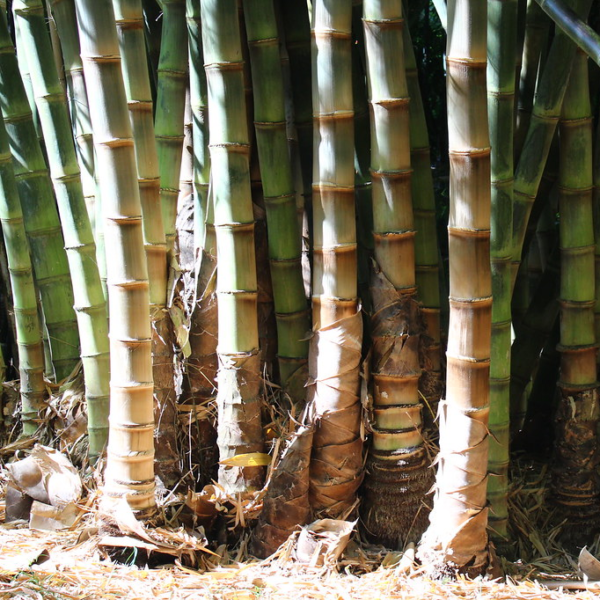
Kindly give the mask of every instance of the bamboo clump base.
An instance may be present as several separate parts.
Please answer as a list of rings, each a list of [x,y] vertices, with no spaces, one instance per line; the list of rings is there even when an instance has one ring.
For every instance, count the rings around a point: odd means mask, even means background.
[[[4,524],[6,470],[0,466],[0,598],[78,598],[91,597],[105,600],[147,597],[181,599],[204,597],[243,600],[257,598],[341,598],[368,599],[376,597],[407,600],[430,598],[511,600],[516,599],[565,600],[569,598],[585,600],[597,597],[600,585],[594,582],[584,583],[577,573],[577,560],[559,542],[562,525],[552,525],[555,512],[545,500],[549,492],[549,473],[545,464],[521,460],[515,462],[509,499],[512,517],[510,525],[516,544],[515,552],[523,559],[515,563],[500,558],[506,577],[469,580],[465,578],[434,580],[427,578],[414,560],[414,548],[410,545],[404,553],[366,544],[356,535],[336,565],[324,567],[297,564],[290,556],[291,540],[269,559],[258,561],[248,555],[249,536],[244,532],[235,548],[214,542],[207,550],[188,551],[188,547],[199,546],[198,540],[174,523],[169,527],[149,524],[143,528],[146,535],[157,543],[180,548],[180,558],[158,552],[148,554],[144,549],[127,548],[117,556],[101,544],[102,537],[115,531],[98,529],[97,516],[98,493],[94,489],[93,474],[85,480],[90,495],[82,500],[83,515],[69,531],[45,532],[28,529],[26,523]],[[231,519],[244,506],[234,503],[227,506]],[[4,453],[0,460],[9,460],[10,454]],[[590,547],[592,554],[598,554],[598,547]],[[158,512],[164,514],[164,504]]]

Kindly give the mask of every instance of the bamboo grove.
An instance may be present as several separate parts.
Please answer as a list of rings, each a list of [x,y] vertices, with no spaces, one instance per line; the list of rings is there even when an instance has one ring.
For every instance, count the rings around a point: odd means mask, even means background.
[[[317,518],[358,520],[362,538],[395,549],[419,541],[419,559],[431,573],[484,573],[494,552],[514,553],[509,493],[511,449],[547,456],[552,477],[548,500],[568,524],[563,535],[577,547],[600,533],[598,342],[600,331],[600,41],[592,26],[600,24],[600,7],[589,0],[448,0],[448,4],[381,0],[14,0],[0,3],[0,194],[3,369],[21,382],[18,413],[4,416],[3,427],[16,426],[22,438],[42,436],[49,387],[84,381],[88,462],[102,466],[102,505],[107,512],[125,500],[141,520],[156,513],[158,487],[189,498],[253,498],[260,508],[249,521],[251,552],[265,558],[301,526]],[[220,520],[211,519],[207,531],[217,532]]]

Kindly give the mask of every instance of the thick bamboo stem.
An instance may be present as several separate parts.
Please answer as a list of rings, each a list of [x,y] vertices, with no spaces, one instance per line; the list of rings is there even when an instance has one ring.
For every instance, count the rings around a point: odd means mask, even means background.
[[[359,368],[362,339],[362,322],[357,299],[357,254],[354,187],[354,144],[351,41],[352,4],[350,0],[317,0],[312,7],[312,91],[314,126],[313,199],[314,257],[312,301],[314,334],[309,353],[309,374],[314,382],[308,391],[316,424],[310,470],[311,505],[316,512],[336,518],[352,509],[362,477],[362,441],[360,433],[361,409],[359,398]]]
[[[139,192],[143,219],[142,224],[148,272],[152,339],[153,371],[155,408],[155,450],[156,472],[166,486],[171,488],[180,478],[177,433],[177,414],[175,406],[174,373],[174,335],[173,326],[167,307],[167,249],[161,213],[159,162],[154,132],[153,107],[143,30],[142,0],[113,0],[119,45],[122,58],[124,82],[135,148]]]
[[[102,198],[105,230],[109,300],[111,373],[110,392],[110,428],[104,496],[109,505],[123,497],[140,516],[152,513],[155,507],[154,490],[154,447],[153,390],[147,261],[144,253],[141,210],[134,147],[121,68],[121,61],[114,14],[111,0],[76,1],[82,59],[88,92]]]
[[[217,403],[218,407],[218,443],[221,461],[239,454],[262,451],[263,445],[260,411],[260,366],[257,309],[257,283],[254,244],[254,219],[252,207],[249,171],[249,143],[244,92],[244,76],[236,0],[202,0],[201,7],[203,45],[208,86],[208,98],[211,164],[214,199],[214,219],[219,264],[226,264],[229,268],[219,270],[217,278],[218,313],[218,344],[219,366]],[[261,486],[264,470],[259,467],[230,467],[222,465],[219,470],[219,482],[229,493],[242,492]]]
[[[244,12],[250,55],[250,62],[254,95],[254,120],[268,231],[268,250],[277,326],[277,340],[280,375],[284,388],[293,375],[306,364],[308,355],[307,333],[310,328],[301,269],[301,241],[296,210],[296,203],[291,163],[289,157],[286,131],[285,110],[277,28],[272,0],[244,0]],[[303,398],[293,398],[294,402],[302,402]]]
[[[592,121],[590,104],[587,57],[579,50],[575,57],[568,88],[565,96],[560,126],[559,208],[560,214],[561,281],[560,298],[561,313],[560,328],[560,342],[561,362],[559,384],[561,397],[557,413],[556,450],[552,481],[554,499],[563,513],[585,525],[574,529],[570,536],[582,543],[592,540],[600,523],[600,486],[597,475],[599,453],[596,433],[600,412],[596,366],[597,347],[594,324],[595,287],[594,240],[592,202]]]
[[[420,553],[427,567],[433,571],[481,573],[488,563],[487,517],[488,513],[486,496],[488,447],[489,383],[492,293],[490,267],[490,152],[487,122],[486,73],[486,27],[486,4],[475,0],[454,0],[449,3],[449,26],[447,60],[447,90],[451,189],[449,226],[450,282],[450,320],[447,355],[447,398],[440,403],[440,449],[433,510],[430,517],[430,525],[423,539]],[[477,277],[465,277],[465,273],[477,273]]]
[[[402,547],[410,538],[418,539],[426,527],[428,512],[422,501],[433,482],[422,437],[422,408],[418,385],[420,376],[419,351],[422,326],[420,310],[415,298],[415,236],[411,192],[411,148],[409,136],[410,123],[408,89],[404,66],[403,37],[404,20],[401,1],[364,0],[363,16],[370,108],[372,181],[375,265],[371,276],[373,357],[374,392],[373,444],[367,460],[363,515],[366,532],[391,547]]]

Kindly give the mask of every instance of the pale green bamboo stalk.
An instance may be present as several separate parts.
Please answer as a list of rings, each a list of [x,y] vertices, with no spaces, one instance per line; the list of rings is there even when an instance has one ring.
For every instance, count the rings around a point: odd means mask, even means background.
[[[21,405],[22,432],[24,436],[34,435],[39,423],[38,414],[44,406],[46,395],[46,386],[44,380],[44,360],[40,326],[37,310],[37,297],[21,207],[4,122],[0,118],[0,218],[12,289],[19,366]]]
[[[180,478],[178,462],[174,376],[174,336],[173,325],[167,307],[167,249],[161,212],[159,162],[154,132],[153,107],[144,38],[142,5],[141,0],[113,0],[119,43],[122,59],[123,76],[135,147],[139,191],[143,218],[142,225],[149,280],[150,311],[152,323],[152,343],[155,408],[155,457],[157,473],[167,487],[172,487]]]
[[[13,46],[9,35],[5,17],[0,18],[0,103],[14,160],[14,169],[28,238],[36,282],[40,291],[56,377],[59,381],[70,375],[79,361],[79,338],[74,309],[73,291],[60,223],[46,165],[32,120],[30,107],[21,79]]]
[[[155,131],[159,163],[161,201],[164,227],[168,249],[172,250],[175,238],[175,228],[183,138],[185,99],[188,77],[188,54],[185,12],[185,0],[162,0],[163,18],[161,48],[157,74],[157,92],[155,122]]]
[[[96,263],[96,250],[82,190],[79,168],[70,126],[66,98],[57,74],[45,21],[44,9],[41,0],[14,0],[13,11],[21,32],[22,48],[31,67],[32,82],[42,130],[48,151],[48,160],[62,227],[73,285],[75,308],[81,343],[81,358],[83,363],[88,414],[89,454],[94,459],[101,455],[108,439],[109,355],[106,307]]]
[[[513,186],[514,182],[513,147],[516,54],[514,50],[517,42],[517,0],[504,1],[488,0],[488,28],[487,37],[488,59],[487,74],[488,96],[488,116],[491,150],[491,268],[493,303],[490,372],[490,404],[489,427],[491,432],[488,465],[490,476],[488,482],[488,499],[490,503],[489,521],[492,539],[502,543],[508,540],[508,494],[510,383],[511,315],[511,267]]]
[[[124,497],[132,509],[142,516],[152,513],[155,507],[154,488],[153,389],[147,264],[143,244],[142,220],[133,141],[121,68],[121,62],[113,9],[111,0],[76,0],[79,35],[96,151],[98,179],[101,187],[105,229],[109,301],[111,373],[110,392],[110,426],[104,492],[104,497],[109,507]]]
[[[219,269],[217,277],[218,316],[218,346],[219,366],[217,403],[218,409],[218,444],[221,461],[236,455],[262,451],[263,445],[260,411],[260,366],[257,309],[257,285],[254,243],[254,220],[251,198],[249,167],[249,144],[244,89],[243,63],[236,0],[201,0],[202,35],[208,90],[210,149],[218,264],[227,264],[227,269]],[[219,483],[229,493],[246,491],[261,485],[265,473],[261,467],[230,467],[225,464],[219,468]]]
[[[86,88],[81,61],[74,0],[49,0],[61,43],[62,55],[65,68],[68,101],[74,140],[76,144],[77,159],[80,167],[82,188],[93,233],[95,233],[95,222],[96,218],[95,205],[96,183],[94,173],[94,154],[92,130]]]
[[[488,451],[489,379],[492,295],[490,265],[490,149],[487,122],[486,69],[487,50],[486,43],[487,4],[477,0],[450,0],[448,15],[447,86],[450,174],[449,258],[450,262],[450,318],[447,355],[447,380],[446,399],[440,402],[440,446],[433,507],[428,528],[421,543],[420,556],[427,570],[434,573],[462,572],[480,575],[485,569],[489,561],[487,530],[488,510],[486,497]]]
[[[206,76],[203,66],[203,58],[200,4],[198,0],[186,0],[186,18],[188,34],[190,90],[190,99],[192,115],[193,176],[194,196],[195,247],[199,253],[205,244],[210,166],[209,140],[207,106],[207,89]]]
[[[309,387],[309,397],[316,426],[310,469],[310,502],[315,513],[338,519],[353,508],[362,476],[362,441],[360,433],[361,411],[359,396],[359,368],[362,340],[362,321],[357,300],[357,251],[354,185],[354,137],[352,81],[351,34],[352,0],[316,0],[312,6],[312,91],[314,132],[313,195],[314,260],[313,269],[312,306],[314,333],[309,351],[309,375],[314,383]]]

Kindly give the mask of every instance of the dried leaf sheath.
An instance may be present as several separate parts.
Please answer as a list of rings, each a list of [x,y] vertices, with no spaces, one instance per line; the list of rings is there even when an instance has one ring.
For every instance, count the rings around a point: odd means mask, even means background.
[[[252,541],[252,552],[262,558],[269,556],[287,539],[292,532],[310,521],[310,506],[308,501],[309,469],[313,437],[313,431],[311,427],[301,426],[291,436],[278,464],[275,468],[263,504],[263,508]]]
[[[360,436],[361,408],[359,401],[359,368],[362,339],[362,318],[357,309],[357,254],[354,197],[354,139],[351,64],[351,30],[352,3],[348,0],[319,0],[313,3],[312,49],[314,138],[313,191],[314,256],[312,308],[315,333],[309,349],[309,395],[315,427],[310,473],[310,501],[314,511],[335,519],[354,506],[356,492],[362,477],[362,440]]]
[[[450,319],[447,355],[447,396],[440,404],[440,449],[433,510],[430,517],[431,523],[422,542],[420,554],[427,567],[433,572],[462,571],[481,573],[488,562],[486,489],[487,483],[490,339],[491,335],[490,211],[490,151],[487,124],[486,71],[486,28],[480,25],[486,22],[486,4],[477,0],[455,0],[449,4],[449,26],[447,64],[447,87],[451,190],[449,228],[450,280]]]
[[[354,503],[356,492],[362,480],[362,440],[359,434],[361,418],[361,408],[359,400],[357,376],[361,358],[362,318],[359,312],[351,316],[343,318],[317,330],[313,336],[309,354],[309,379],[308,402],[312,404],[312,419],[316,423],[310,467],[310,502],[314,511],[339,519]]]

